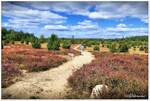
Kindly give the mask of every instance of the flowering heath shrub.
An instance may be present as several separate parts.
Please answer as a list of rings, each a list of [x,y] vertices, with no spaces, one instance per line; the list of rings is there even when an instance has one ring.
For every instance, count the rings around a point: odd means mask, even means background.
[[[56,67],[63,63],[64,62],[66,62],[66,59],[56,54],[45,49],[34,49],[28,46],[22,45],[12,45],[7,47],[3,49],[2,50],[2,86],[4,87],[8,86],[14,82],[14,78],[22,74],[21,70],[26,70],[28,72],[34,72],[43,71],[51,68]]]
[[[89,98],[92,88],[99,84],[107,84],[110,90],[108,94],[102,96],[101,98],[130,98],[130,96],[131,95],[140,96],[143,98],[147,98],[148,94],[148,68],[148,56],[146,55],[135,55],[125,54],[101,53],[94,53],[95,57],[95,61],[94,59],[90,64],[85,65],[84,64],[82,68],[73,73],[71,77],[68,80],[69,84],[72,88],[72,92],[66,97],[71,98],[79,98],[77,97],[84,98]],[[133,97],[131,97],[131,98],[135,98]]]

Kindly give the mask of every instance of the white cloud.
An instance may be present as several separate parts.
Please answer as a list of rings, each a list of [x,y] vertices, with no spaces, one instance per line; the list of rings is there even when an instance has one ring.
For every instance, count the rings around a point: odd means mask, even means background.
[[[143,27],[139,28],[135,28],[125,27],[121,28],[118,27],[114,28],[107,28],[108,31],[121,32],[129,32],[133,31],[138,33],[139,32],[144,32],[148,31],[148,29]]]
[[[142,3],[144,2],[115,2],[117,3],[113,2],[109,3],[106,2],[104,3],[99,4],[101,5],[97,4],[96,7],[96,11],[92,12],[90,12],[88,16],[93,19],[110,19],[119,18],[123,18],[128,16],[141,19],[144,19],[146,20],[148,15],[148,9],[147,5],[148,6],[146,2]],[[143,21],[145,20],[141,20]]]
[[[99,21],[94,19],[119,19],[119,20],[129,16],[129,17],[141,19],[140,20],[145,23],[148,23],[148,17],[147,4],[142,2],[133,3],[129,2],[109,2],[111,3],[105,2],[34,2],[12,3],[4,3],[3,1],[2,6],[2,16],[8,17],[8,21],[2,23],[2,27],[3,26],[16,29],[22,29],[25,31],[33,32],[33,31],[37,32],[37,34],[41,33],[45,33],[58,32],[60,36],[70,36],[74,33],[75,33],[80,37],[96,37],[94,38],[103,37],[107,38],[116,37],[121,37],[123,31],[123,34],[126,33],[126,35],[145,35],[148,33],[148,29],[145,27],[138,27],[134,26],[130,27],[123,23],[123,21],[119,24],[113,27],[113,26],[108,28],[107,26],[103,29],[98,25]],[[66,14],[72,15],[81,15],[85,17],[84,19],[91,18],[88,20],[84,20],[76,24],[74,23],[67,23],[67,17],[61,15],[62,12]]]
[[[141,19],[142,22],[147,23],[148,15],[148,3],[146,2],[37,2],[29,3],[29,5],[33,7],[33,8],[45,10],[51,10],[59,12],[64,12],[69,14],[73,14],[87,16],[92,19],[110,19],[123,18],[128,16]],[[90,10],[90,9],[95,6],[95,10],[91,11]]]
[[[105,29],[105,33],[108,33],[110,35],[114,35],[114,38],[116,36],[117,38],[117,36],[121,37],[125,36],[124,37],[130,36],[134,36],[147,35],[148,33],[148,28],[144,27],[131,27],[126,25],[122,23],[123,24],[119,24],[115,26],[117,27],[110,27]]]
[[[44,10],[44,11],[39,10],[35,9],[32,9],[26,6],[23,6],[10,3],[6,2],[3,2],[2,5],[2,16],[8,17],[8,21],[1,25],[4,27],[17,29],[21,29],[32,30],[33,28],[38,30],[42,27],[47,24],[61,24],[65,22],[67,18],[67,17],[62,16],[55,13],[53,13],[49,11]],[[21,3],[19,4],[23,4],[25,3]]]
[[[43,11],[37,10],[21,6],[9,3],[3,3],[2,6],[2,14],[3,16],[12,17],[27,18],[33,18],[48,19],[66,19],[66,17],[58,15],[58,14],[53,13],[49,11],[45,11],[47,10]]]
[[[32,7],[37,9],[44,10],[50,10],[60,12],[65,12],[69,14],[84,15],[88,15],[89,13],[89,8],[92,6],[87,4],[89,3],[83,2],[33,2],[31,3],[26,3],[28,4]]]
[[[90,20],[85,20],[81,22],[77,22],[79,23],[77,25],[71,26],[71,29],[74,30],[97,30],[99,28],[98,24],[93,22]]]
[[[86,20],[79,22],[75,25],[67,25],[69,26],[65,25],[67,26],[63,25],[55,25],[51,24],[53,25],[48,25],[44,26],[45,29],[54,30],[64,30],[77,31],[83,31],[87,30],[85,31],[93,30],[97,30],[99,27],[97,23],[94,23],[90,20]]]
[[[59,25],[45,25],[44,28],[50,30],[68,30],[68,27],[67,26]]]
[[[126,24],[121,23],[117,25],[118,28],[122,28],[126,27]]]

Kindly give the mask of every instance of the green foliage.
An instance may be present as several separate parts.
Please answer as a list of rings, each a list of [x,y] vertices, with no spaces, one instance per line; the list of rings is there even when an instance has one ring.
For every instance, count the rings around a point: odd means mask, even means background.
[[[12,30],[13,29],[9,30],[5,29],[7,28],[2,28],[2,40],[8,40],[9,42],[14,41],[18,41],[25,40],[23,41],[27,40],[31,42],[33,38],[36,38],[34,35],[29,33],[25,33],[21,31],[20,32]]]
[[[29,43],[29,41],[26,41],[27,46]]]
[[[15,43],[12,39],[11,44],[15,44]]]
[[[24,40],[21,40],[21,44],[25,43],[24,42]]]
[[[63,48],[68,49],[71,47],[71,42],[69,41],[64,41],[63,45],[62,46]]]
[[[59,50],[60,44],[59,40],[57,36],[58,35],[52,34],[50,38],[48,40],[48,46],[47,44],[48,50]]]
[[[11,42],[7,39],[5,40],[4,41],[5,46],[6,45],[10,43]]]
[[[99,51],[100,50],[99,46],[95,45],[97,46],[94,46],[93,50],[94,48],[94,51]]]
[[[41,45],[39,40],[37,39],[35,39],[32,43],[32,47],[35,48],[41,48]]]
[[[1,44],[1,49],[5,48],[4,47],[4,41],[2,41]]]
[[[119,52],[128,52],[128,48],[129,49],[127,45],[128,44],[120,44],[119,47]]]
[[[42,43],[46,42],[43,34],[42,36],[41,34],[40,39],[40,43]]]
[[[144,49],[145,52],[148,53],[148,46],[145,46]]]
[[[114,53],[114,52],[118,52],[118,50],[117,43],[111,43],[113,44],[109,46],[110,51]]]
[[[75,40],[73,35],[72,37],[71,42],[71,44],[75,44]]]
[[[144,51],[144,47],[142,45],[139,49],[140,51]]]

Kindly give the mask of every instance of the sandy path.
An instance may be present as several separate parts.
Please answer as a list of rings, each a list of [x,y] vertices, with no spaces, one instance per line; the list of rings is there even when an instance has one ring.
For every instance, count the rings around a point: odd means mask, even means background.
[[[29,98],[33,97],[40,98],[63,98],[68,89],[67,84],[67,79],[72,73],[74,71],[77,69],[79,69],[84,64],[90,63],[94,58],[94,56],[89,52],[83,52],[83,55],[77,56],[75,57],[71,60],[56,68],[51,69],[47,71],[35,73],[27,73],[27,74],[22,80],[17,82],[9,87],[2,90],[2,95],[5,96],[9,96],[9,98]]]

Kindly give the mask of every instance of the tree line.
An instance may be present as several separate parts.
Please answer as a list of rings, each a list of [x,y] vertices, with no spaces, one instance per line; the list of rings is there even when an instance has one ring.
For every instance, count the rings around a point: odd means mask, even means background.
[[[137,36],[133,37],[123,38],[117,39],[119,38],[113,39],[96,39],[88,38],[90,39],[78,38],[74,38],[74,36],[71,38],[57,38],[59,37],[55,34],[51,34],[51,36],[47,38],[44,37],[44,35],[41,35],[40,38],[39,38],[33,35],[35,34],[29,33],[25,33],[21,31],[17,31],[11,30],[13,29],[8,30],[4,28],[2,28],[2,46],[7,44],[10,43],[14,44],[14,41],[21,41],[21,43],[24,43],[29,44],[29,42],[31,43],[33,48],[41,48],[41,43],[45,43],[46,42],[48,43],[47,46],[49,50],[59,50],[60,45],[61,47],[60,43],[62,43],[62,47],[66,49],[70,48],[71,44],[81,44],[85,46],[83,47],[91,47],[93,45],[95,46],[94,49],[100,51],[99,46],[101,43],[102,47],[106,47],[110,49],[111,52],[127,52],[129,48],[133,47],[134,48],[139,48],[141,50],[146,50],[144,51],[148,52],[148,36]]]

